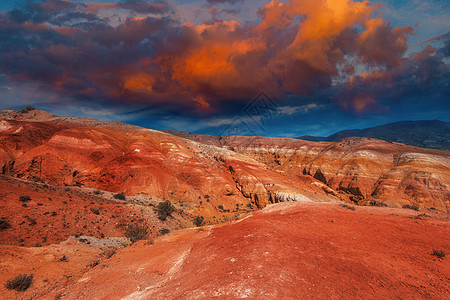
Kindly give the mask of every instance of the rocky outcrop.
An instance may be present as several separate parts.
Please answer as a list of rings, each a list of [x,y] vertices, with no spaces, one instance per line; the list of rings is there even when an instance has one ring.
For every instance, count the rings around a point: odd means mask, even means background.
[[[368,138],[347,138],[337,142],[313,142],[297,140],[256,137],[224,137],[219,140],[201,136],[194,136],[196,140],[217,145],[227,149],[231,148],[238,153],[243,154],[265,164],[269,169],[283,175],[299,179],[299,175],[310,176],[323,183],[329,188],[328,193],[335,196],[338,191],[341,198],[361,204],[384,202],[392,206],[398,206],[409,205],[421,207],[429,207],[449,211],[450,207],[450,153],[446,151],[434,150],[414,147]]]
[[[109,123],[101,124],[93,123],[87,127],[84,120],[78,123],[74,119],[53,118],[48,121],[25,121],[5,120],[2,124],[5,129],[0,134],[0,138],[3,142],[0,154],[1,173],[27,180],[57,185],[76,185],[130,195],[144,193],[175,202],[191,203],[198,213],[215,215],[220,204],[225,210],[235,211],[252,205],[263,207],[270,203],[300,199],[311,199],[317,201],[335,201],[339,199],[324,192],[321,188],[269,169],[267,165],[246,155],[237,153],[228,149],[186,139],[159,131],[124,125],[118,126]],[[18,127],[23,129],[18,133],[14,133]]]
[[[412,205],[420,207],[430,207],[448,211],[450,207],[450,152],[420,148],[367,138],[347,138],[337,142],[312,142],[293,139],[230,136],[220,137],[185,134],[185,138],[164,132],[118,123],[104,123],[87,119],[49,117],[43,121],[44,114],[39,114],[38,121],[17,121],[12,117],[0,123],[0,172],[21,178],[61,185],[74,184],[133,195],[139,193],[146,193],[170,200],[200,204],[205,195],[210,196],[204,210],[215,210],[219,204],[227,209],[254,204],[259,207],[282,201],[308,199],[315,201],[346,200],[361,204],[384,202],[392,206]]]

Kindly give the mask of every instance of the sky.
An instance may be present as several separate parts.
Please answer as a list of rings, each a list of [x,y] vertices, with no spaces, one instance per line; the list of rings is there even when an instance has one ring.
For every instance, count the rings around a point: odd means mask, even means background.
[[[417,1],[285,0],[162,0],[154,1],[132,0],[52,0],[32,1],[0,1],[0,109],[21,109],[28,105],[63,116],[81,116],[107,121],[121,121],[152,128],[211,134],[231,134],[293,137],[305,135],[326,136],[341,130],[368,127],[404,120],[433,120],[450,121],[450,4],[444,0]]]

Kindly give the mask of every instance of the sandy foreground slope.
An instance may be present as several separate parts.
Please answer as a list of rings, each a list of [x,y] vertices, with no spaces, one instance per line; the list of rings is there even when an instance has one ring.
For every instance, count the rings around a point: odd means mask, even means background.
[[[35,284],[24,294],[7,291],[1,286],[1,294],[10,298],[25,298],[34,295],[33,299],[51,299],[59,294],[64,299],[206,299],[210,298],[227,299],[245,298],[256,299],[280,299],[319,298],[323,299],[364,298],[416,298],[447,299],[450,295],[450,265],[447,257],[440,259],[430,254],[435,249],[450,249],[450,231],[448,215],[441,212],[430,211],[424,215],[412,210],[368,207],[357,207],[353,210],[334,203],[301,203],[292,202],[270,205],[242,220],[227,224],[201,228],[181,230],[155,240],[153,245],[142,241],[120,250],[109,259],[104,259],[96,266],[74,272],[67,284],[54,289],[47,294],[37,289],[44,280],[61,271],[57,268],[45,274],[35,274]],[[1,246],[2,279],[18,267],[10,260],[16,255],[5,246]],[[30,266],[21,263],[20,268],[27,270],[49,251],[44,247],[30,262]],[[24,260],[29,256],[31,250],[23,249]],[[79,257],[86,257],[88,249],[83,250]]]

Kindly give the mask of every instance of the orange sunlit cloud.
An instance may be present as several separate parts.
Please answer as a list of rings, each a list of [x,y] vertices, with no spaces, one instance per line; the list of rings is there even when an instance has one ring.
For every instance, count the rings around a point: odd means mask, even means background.
[[[408,37],[413,31],[411,27],[391,27],[389,20],[374,16],[380,5],[374,5],[369,1],[337,0],[289,0],[284,3],[274,0],[259,9],[260,22],[256,24],[242,24],[234,20],[210,20],[200,24],[186,23],[182,24],[166,15],[171,6],[163,3],[136,2],[137,7],[132,7],[132,2],[108,3],[99,4],[89,3],[81,5],[68,1],[44,1],[40,8],[54,18],[45,22],[28,21],[22,24],[24,33],[54,32],[56,42],[35,46],[36,56],[40,58],[37,65],[46,72],[14,69],[17,78],[40,80],[60,91],[86,98],[91,90],[95,97],[107,97],[120,102],[131,101],[154,103],[186,103],[203,110],[214,108],[216,103],[230,99],[250,99],[263,89],[275,99],[280,99],[289,94],[313,95],[319,89],[331,87],[333,79],[342,75],[351,76],[346,88],[354,87],[356,64],[361,64],[370,70],[358,77],[360,81],[387,72],[386,68],[395,67],[404,60]],[[131,9],[142,14],[129,17],[113,27],[96,14],[103,9]],[[89,26],[69,26],[62,14],[71,9],[77,12],[77,21],[83,17]],[[364,111],[366,107],[372,107],[369,101],[350,98],[347,103],[357,111]],[[11,59],[21,54],[12,53]]]
[[[124,85],[123,88],[132,92],[134,92],[141,93],[139,92],[152,93],[153,91],[154,79],[145,74],[136,74],[138,75],[133,75],[125,79]]]
[[[293,0],[282,3],[275,0],[260,9],[261,22],[253,27],[245,27],[235,21],[217,21],[213,24],[185,25],[190,31],[194,45],[172,55],[168,59],[156,60],[165,63],[160,68],[170,72],[172,79],[193,94],[192,99],[200,95],[211,101],[215,99],[247,97],[254,95],[263,87],[276,97],[280,97],[286,93],[295,93],[308,94],[318,86],[326,86],[330,84],[332,76],[339,76],[338,64],[345,63],[345,55],[359,56],[360,60],[369,64],[380,63],[394,66],[406,50],[407,37],[413,30],[409,27],[392,28],[389,22],[383,19],[371,17],[378,6],[366,1],[361,2],[342,0],[329,1],[323,0]],[[365,29],[361,34],[354,30],[356,24]],[[368,50],[367,45],[380,45]]]

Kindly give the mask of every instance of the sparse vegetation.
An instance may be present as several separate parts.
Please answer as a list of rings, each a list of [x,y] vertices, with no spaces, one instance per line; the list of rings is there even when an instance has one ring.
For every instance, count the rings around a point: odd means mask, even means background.
[[[426,214],[426,213],[423,213],[419,214],[411,218],[418,219],[422,219],[428,217],[429,217],[431,216]]]
[[[224,209],[223,205],[218,205],[218,209],[223,210],[224,210]]]
[[[34,107],[30,105],[26,106],[25,109],[26,111],[30,111],[35,110],[35,107]]]
[[[92,268],[93,268],[99,264],[101,262],[98,260],[96,260],[92,262],[89,266]]]
[[[355,211],[353,210],[356,210],[356,208],[350,205],[345,204],[341,204],[340,206],[347,209]]]
[[[148,233],[146,228],[143,226],[136,224],[130,224],[132,225],[128,225],[125,229],[125,236],[130,239],[131,242],[134,243],[139,240],[142,240],[147,238],[148,237]]]
[[[414,210],[419,211],[419,207],[414,205],[410,205],[408,203],[407,205],[403,205],[402,208],[406,209],[410,209]]]
[[[31,201],[31,197],[28,195],[23,195],[19,197],[19,200],[23,202],[26,202]]]
[[[10,228],[11,228],[11,227],[10,223],[6,220],[2,218],[1,220],[0,218],[0,231],[6,230]]]
[[[21,292],[25,291],[31,286],[33,279],[33,275],[22,274],[18,274],[15,278],[11,279],[6,282],[5,287],[10,290],[15,290]]]
[[[36,225],[37,223],[36,219],[32,218],[27,215],[25,216],[24,217],[30,222],[29,225]]]
[[[113,196],[115,199],[122,200],[126,200],[126,197],[123,192],[121,193],[116,194]]]
[[[383,202],[379,202],[374,200],[371,200],[369,203],[370,206],[383,207],[387,207],[387,204]]]
[[[57,295],[56,295],[54,299],[55,300],[61,300],[64,295],[65,294],[61,293]]]
[[[170,230],[166,228],[164,228],[159,231],[161,235],[164,235],[170,233]]]
[[[154,210],[157,213],[158,217],[161,221],[165,221],[167,218],[172,216],[172,213],[176,211],[175,207],[171,204],[171,202],[167,200],[168,201],[160,202]]]
[[[438,257],[439,259],[443,259],[446,255],[445,251],[441,250],[432,249],[434,250],[432,251],[431,255]]]
[[[108,259],[110,258],[116,253],[117,249],[113,248],[109,249],[107,249],[104,253],[105,257]]]
[[[194,219],[194,223],[193,221],[194,225],[197,225],[195,226],[199,227],[203,226],[204,221],[204,217],[202,216],[196,216]]]
[[[100,213],[98,209],[91,208],[91,212],[96,215],[99,215]]]
[[[61,262],[68,262],[69,260],[66,255],[64,255],[58,260]]]

